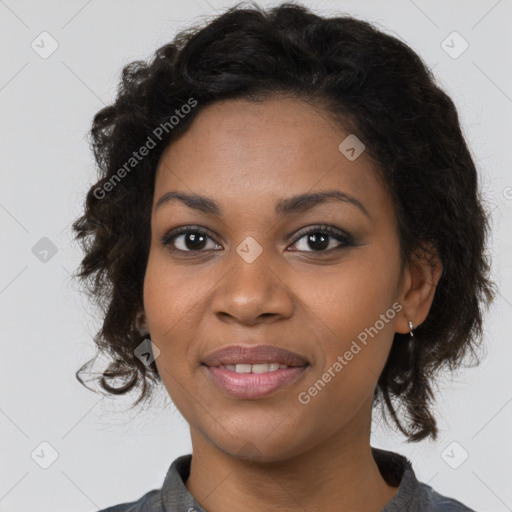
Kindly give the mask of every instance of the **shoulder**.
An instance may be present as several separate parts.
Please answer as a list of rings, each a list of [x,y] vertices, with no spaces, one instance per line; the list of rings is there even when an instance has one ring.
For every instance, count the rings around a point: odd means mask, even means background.
[[[162,506],[161,491],[156,489],[150,491],[142,496],[141,498],[135,501],[119,504],[97,511],[100,512],[161,512]]]
[[[423,510],[431,512],[477,512],[454,498],[441,495],[430,486],[422,482],[419,482],[417,492],[413,499],[413,505],[412,510]]]
[[[173,461],[168,470],[161,488],[151,490],[135,501],[121,503],[98,511],[99,512],[171,512],[177,510],[190,510],[203,511],[188,492],[184,483],[189,476],[191,460],[191,454],[180,456]]]
[[[398,453],[372,447],[372,453],[382,475],[388,484],[398,488],[397,493],[384,507],[380,512],[477,512],[455,499],[442,495],[429,485],[418,480],[415,474],[411,461],[406,457]]]

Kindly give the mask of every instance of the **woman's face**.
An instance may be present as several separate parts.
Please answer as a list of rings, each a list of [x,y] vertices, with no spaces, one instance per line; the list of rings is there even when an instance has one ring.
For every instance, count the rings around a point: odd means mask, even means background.
[[[206,441],[225,453],[238,455],[250,445],[262,460],[282,460],[342,436],[355,441],[369,435],[372,394],[391,347],[394,331],[408,332],[404,312],[398,313],[406,279],[401,282],[397,226],[390,196],[375,175],[365,151],[355,158],[361,149],[349,139],[338,149],[348,134],[304,102],[292,99],[276,100],[253,103],[239,99],[212,104],[200,113],[187,132],[165,150],[157,171],[151,226],[152,238],[144,285],[145,320],[153,342],[160,351],[155,363],[171,399],[191,427],[192,441]],[[297,353],[305,365],[264,372],[267,367],[237,367],[241,371],[254,370],[251,375],[217,367],[210,357],[213,351],[235,345],[269,345]],[[335,190],[354,198],[354,202],[335,199],[292,201],[293,197]],[[196,200],[187,203],[176,198],[156,203],[169,192],[206,197],[217,205],[218,211]],[[190,233],[180,233],[169,241],[175,228],[190,226]],[[279,359],[278,354],[254,363]],[[334,231],[326,234],[325,226]],[[167,233],[167,244],[161,243]]]

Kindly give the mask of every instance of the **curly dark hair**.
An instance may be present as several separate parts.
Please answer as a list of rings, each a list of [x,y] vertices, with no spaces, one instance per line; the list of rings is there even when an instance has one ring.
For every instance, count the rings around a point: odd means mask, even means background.
[[[76,274],[104,314],[103,325],[94,338],[98,353],[75,373],[79,381],[87,387],[80,375],[103,353],[110,356],[109,366],[94,377],[108,394],[123,394],[140,387],[140,395],[133,406],[152,395],[153,384],[161,381],[155,364],[145,365],[133,352],[146,337],[137,321],[143,308],[143,284],[150,243],[150,224],[156,167],[164,149],[190,126],[191,121],[208,105],[219,100],[240,98],[255,101],[284,94],[322,107],[325,113],[364,142],[367,153],[376,164],[377,172],[393,198],[398,226],[402,266],[421,250],[440,257],[443,267],[429,315],[415,331],[415,343],[407,343],[408,334],[395,333],[392,348],[374,392],[374,405],[380,402],[409,442],[437,436],[436,420],[430,410],[436,373],[447,366],[452,370],[461,365],[465,356],[481,346],[483,305],[489,306],[495,296],[495,284],[489,279],[490,257],[486,249],[490,219],[479,192],[477,171],[460,128],[457,111],[451,98],[436,84],[432,73],[409,46],[367,22],[348,16],[324,18],[297,4],[285,3],[266,10],[250,2],[241,2],[214,19],[181,31],[172,41],[157,50],[150,61],[134,61],[124,67],[115,102],[96,113],[90,133],[91,145],[99,170],[99,180],[88,190],[83,215],[74,222],[73,229],[85,255]],[[401,425],[394,402],[406,407],[407,426]],[[155,145],[142,159],[133,156],[151,140]],[[179,112],[189,112],[176,123],[169,122]],[[196,105],[185,110],[184,105]]]

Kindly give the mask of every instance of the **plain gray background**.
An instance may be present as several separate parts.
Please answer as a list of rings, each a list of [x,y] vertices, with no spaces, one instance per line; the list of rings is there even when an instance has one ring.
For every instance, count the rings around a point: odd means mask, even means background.
[[[155,49],[172,39],[177,30],[215,14],[234,3],[212,0],[182,1],[100,0],[46,1],[0,0],[1,64],[0,68],[1,160],[0,217],[2,240],[0,279],[1,336],[2,340],[0,414],[0,511],[86,512],[135,499],[161,485],[169,465],[177,456],[191,452],[187,426],[163,389],[155,406],[137,416],[124,412],[131,398],[105,399],[81,387],[73,373],[95,353],[92,337],[99,326],[99,319],[70,276],[81,260],[81,252],[71,239],[70,224],[80,213],[86,190],[97,179],[94,164],[85,137],[96,111],[113,100],[122,66],[133,60],[149,58]],[[501,291],[485,321],[486,358],[479,368],[462,370],[440,383],[437,413],[441,434],[438,442],[407,445],[402,437],[375,423],[372,445],[401,452],[412,460],[417,476],[443,494],[454,497],[480,512],[512,511],[512,444],[509,437],[512,413],[511,343],[509,334],[512,323],[511,223],[512,219],[511,124],[512,105],[511,36],[512,8],[511,0],[453,1],[339,1],[307,2],[319,14],[349,13],[373,22],[407,42],[425,60],[458,107],[463,129],[480,173],[482,188],[493,214],[492,271]],[[46,31],[58,44],[56,51],[45,59],[30,46],[39,44],[39,52],[51,49],[50,36],[39,36]],[[40,466],[50,462],[54,450],[58,457],[46,470]]]

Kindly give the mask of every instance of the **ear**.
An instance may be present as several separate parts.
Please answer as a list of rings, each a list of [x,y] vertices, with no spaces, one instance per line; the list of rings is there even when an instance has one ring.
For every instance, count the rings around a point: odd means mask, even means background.
[[[436,250],[430,243],[426,247],[419,250],[413,255],[409,264],[404,268],[401,285],[399,291],[398,302],[404,307],[397,316],[395,327],[395,331],[406,334],[410,332],[409,321],[413,322],[413,328],[415,328],[424,322],[427,317],[431,307],[439,280],[442,274],[443,266]]]
[[[135,325],[136,327],[142,335],[146,335],[149,334],[149,330],[148,330],[146,318],[144,310],[142,309],[137,313],[135,321]]]

